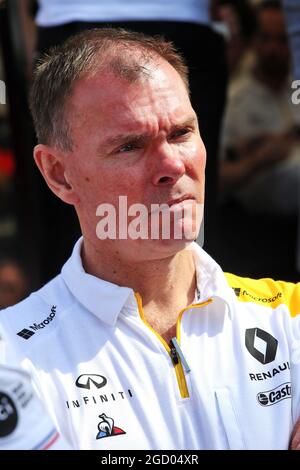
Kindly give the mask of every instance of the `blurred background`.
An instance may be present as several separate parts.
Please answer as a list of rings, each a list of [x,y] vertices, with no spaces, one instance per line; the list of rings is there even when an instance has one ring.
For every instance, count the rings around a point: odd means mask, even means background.
[[[50,193],[34,165],[32,151],[36,141],[27,101],[35,63],[39,57],[71,35],[88,28],[114,25],[151,34],[160,34],[173,41],[186,58],[189,69],[193,105],[198,115],[201,134],[207,149],[206,197],[204,247],[226,271],[255,278],[264,277],[294,281],[299,280],[300,262],[300,87],[295,80],[300,80],[300,0],[265,1],[243,0],[151,0],[85,0],[0,0],[0,308],[17,302],[60,272],[62,265],[70,255],[73,245],[80,233],[74,210]]]

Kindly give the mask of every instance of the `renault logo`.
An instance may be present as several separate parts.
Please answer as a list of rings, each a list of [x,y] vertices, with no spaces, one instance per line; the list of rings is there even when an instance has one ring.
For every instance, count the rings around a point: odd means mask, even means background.
[[[107,380],[104,376],[95,374],[81,374],[77,379],[75,383],[77,387],[86,389],[90,390],[93,387],[99,389],[103,387],[107,384]]]
[[[245,344],[248,351],[256,360],[263,364],[267,364],[275,360],[278,342],[272,335],[265,331],[259,328],[252,328],[245,331]]]

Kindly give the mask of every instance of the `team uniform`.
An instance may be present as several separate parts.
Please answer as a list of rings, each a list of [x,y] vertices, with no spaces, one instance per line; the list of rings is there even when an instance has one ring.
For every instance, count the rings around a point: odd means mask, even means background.
[[[298,317],[294,318],[300,311],[300,285],[264,279],[257,281],[224,274],[219,266],[195,243],[189,247],[193,252],[197,274],[197,290],[194,303],[178,314],[176,338],[168,345],[147,323],[144,316],[141,296],[130,289],[104,281],[88,274],[83,269],[80,255],[81,239],[75,246],[72,256],[64,266],[60,275],[20,304],[1,312],[1,322],[9,340],[7,347],[7,360],[16,361],[28,370],[58,430],[75,449],[288,449],[290,434],[299,415],[300,380],[299,373],[300,332]]]
[[[54,426],[45,409],[44,405],[38,398],[32,387],[31,379],[28,373],[18,368],[13,368],[6,366],[0,364],[0,450],[63,450],[70,449],[69,445]]]

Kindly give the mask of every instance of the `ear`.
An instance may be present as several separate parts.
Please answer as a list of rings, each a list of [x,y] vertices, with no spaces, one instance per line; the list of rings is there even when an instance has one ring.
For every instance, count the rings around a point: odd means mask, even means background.
[[[34,158],[37,165],[48,186],[55,195],[68,204],[76,205],[78,198],[72,186],[67,179],[64,159],[67,157],[52,147],[42,144],[38,144],[34,149]]]

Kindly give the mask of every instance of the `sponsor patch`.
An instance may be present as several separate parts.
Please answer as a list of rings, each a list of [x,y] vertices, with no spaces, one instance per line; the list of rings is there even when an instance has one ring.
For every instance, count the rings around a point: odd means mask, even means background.
[[[275,388],[274,389],[258,393],[257,396],[257,400],[260,405],[264,407],[273,405],[285,399],[290,399],[291,397],[291,384],[292,383],[288,382],[282,384]]]

